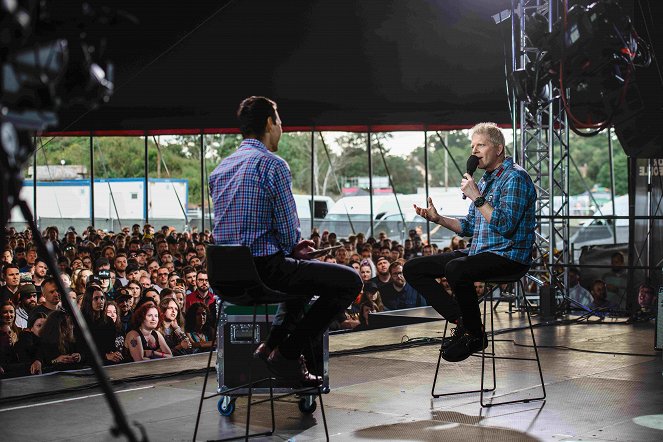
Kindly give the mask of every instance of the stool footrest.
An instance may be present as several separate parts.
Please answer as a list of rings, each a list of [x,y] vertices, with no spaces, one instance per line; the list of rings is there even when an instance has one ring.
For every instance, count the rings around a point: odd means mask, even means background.
[[[443,393],[439,393],[435,391],[439,371],[444,350],[441,345],[431,393],[433,398],[470,393],[480,393],[480,403],[482,407],[489,407],[499,405],[517,403],[526,403],[538,400],[545,400],[546,394],[538,349],[534,335],[530,312],[531,306],[527,298],[523,296],[524,304],[518,309],[526,315],[529,332],[531,336],[535,357],[499,356],[495,353],[494,315],[498,313],[494,311],[495,303],[503,299],[508,299],[510,303],[515,299],[511,297],[497,298],[492,292],[478,301],[483,303],[483,323],[489,337],[486,343],[492,347],[489,351],[483,350],[472,354],[472,356],[481,358],[481,382],[480,389]],[[537,363],[539,377],[541,382],[542,396],[533,398],[527,398],[496,403],[484,403],[484,393],[496,391],[497,378],[496,359],[501,360],[528,361]],[[492,386],[486,380],[486,359],[492,360]],[[522,279],[517,281],[508,281],[517,283],[520,289],[520,293],[525,293]],[[490,301],[491,311],[490,324],[487,323],[487,305]],[[447,335],[448,323],[446,323],[442,340],[443,344]],[[484,381],[488,383],[488,389],[484,385]],[[521,389],[506,394],[514,394]],[[504,281],[496,281],[497,285]],[[496,285],[493,291],[500,286]]]

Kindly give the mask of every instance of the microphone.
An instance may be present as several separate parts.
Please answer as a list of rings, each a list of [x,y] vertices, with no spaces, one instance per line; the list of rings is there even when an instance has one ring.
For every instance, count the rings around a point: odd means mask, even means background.
[[[476,155],[471,155],[468,159],[466,165],[467,173],[472,177],[477,168],[479,163],[479,159]],[[467,197],[464,193],[462,197],[465,200]]]

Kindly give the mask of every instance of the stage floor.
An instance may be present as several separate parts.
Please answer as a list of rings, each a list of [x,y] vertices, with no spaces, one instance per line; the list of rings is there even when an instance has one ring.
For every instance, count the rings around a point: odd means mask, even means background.
[[[431,398],[431,386],[439,351],[438,345],[422,345],[376,352],[340,355],[336,352],[362,348],[371,345],[396,344],[410,338],[441,338],[444,325],[442,321],[330,336],[330,393],[323,396],[331,439],[339,441],[367,440],[418,441],[458,440],[547,441],[663,441],[663,364],[660,353],[654,351],[654,324],[627,325],[606,320],[601,323],[579,323],[535,328],[543,368],[547,400],[485,408],[480,407],[478,393]],[[86,372],[63,375],[47,375],[29,379],[4,380],[0,392],[1,439],[5,441],[24,440],[114,440],[108,430],[112,422],[108,407],[97,389],[86,388],[95,379]],[[168,361],[157,361],[110,368],[108,372],[130,421],[141,422],[151,441],[191,440],[203,376],[195,370],[204,366],[206,359],[201,355]],[[256,440],[325,440],[320,407],[311,415],[300,414],[295,398],[290,397],[276,407],[276,435]],[[535,362],[508,360],[498,361],[496,401],[536,396],[541,393]],[[198,441],[243,434],[246,414],[246,400],[240,397],[232,417],[219,416],[216,399],[205,401]],[[448,391],[479,388],[481,359],[472,357],[460,363],[442,363],[438,390]],[[529,344],[528,332],[520,330],[498,335],[495,349],[499,355],[528,355],[534,350],[515,344]],[[496,329],[520,327],[525,323],[521,313],[510,314],[501,310],[495,315]],[[266,403],[253,408],[252,424],[253,430],[264,431],[269,425],[269,409]],[[125,382],[120,380],[159,372],[153,379]],[[217,386],[212,375],[208,390],[212,394]],[[47,393],[66,388],[67,392]]]

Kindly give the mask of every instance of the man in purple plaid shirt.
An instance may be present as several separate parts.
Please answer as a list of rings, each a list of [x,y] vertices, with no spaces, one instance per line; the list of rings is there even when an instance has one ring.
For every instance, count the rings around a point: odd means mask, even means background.
[[[486,170],[478,185],[467,172],[461,182],[461,190],[473,202],[466,217],[461,219],[439,215],[430,197],[427,207],[414,206],[417,214],[462,236],[472,237],[471,245],[468,249],[430,256],[416,258],[407,262],[403,268],[405,278],[445,319],[458,325],[454,331],[452,341],[444,351],[442,356],[445,360],[453,362],[461,361],[487,346],[487,341],[481,320],[480,311],[473,283],[496,277],[525,273],[529,268],[534,239],[536,190],[527,172],[505,155],[505,140],[502,131],[493,123],[479,123],[471,130],[472,154],[479,158],[478,168]],[[435,278],[446,277],[455,294],[455,299],[447,295]]]
[[[255,356],[264,359],[273,373],[280,377],[307,385],[317,385],[322,379],[309,373],[301,352],[306,343],[320,335],[338,314],[348,307],[361,290],[362,284],[356,272],[350,267],[320,262],[309,258],[308,253],[314,250],[312,241],[301,239],[299,221],[291,188],[291,174],[287,162],[275,154],[282,133],[281,122],[275,102],[264,97],[253,96],[242,101],[237,114],[244,139],[236,151],[221,162],[209,177],[210,191],[214,202],[215,222],[213,233],[215,244],[242,244],[250,247],[258,271],[263,281],[272,289],[299,296],[300,300],[287,303],[278,317],[285,322],[274,325],[267,340],[258,347]],[[302,317],[303,307],[315,294],[319,297]]]

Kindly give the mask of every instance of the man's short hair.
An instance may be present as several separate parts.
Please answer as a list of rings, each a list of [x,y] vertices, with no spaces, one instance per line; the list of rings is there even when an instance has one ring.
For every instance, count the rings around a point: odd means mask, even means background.
[[[252,96],[243,100],[240,104],[237,112],[237,116],[239,121],[239,128],[244,138],[252,137],[262,138],[264,134],[268,118],[271,117],[274,123],[276,122],[276,113],[277,105],[274,101],[262,96]]]
[[[496,123],[490,122],[483,122],[475,125],[470,131],[470,137],[474,136],[475,134],[479,134],[487,136],[491,143],[505,147],[505,138],[502,130],[498,127]]]
[[[8,271],[10,268],[14,268],[20,271],[18,265],[11,263],[7,263],[9,264],[5,264],[3,268],[3,275],[6,276]]]
[[[402,261],[398,260],[396,260],[390,264],[389,269],[389,273],[391,273],[394,268],[398,266],[401,266],[402,268],[403,264]]]
[[[48,277],[47,277],[43,280],[41,285],[42,287],[46,285],[47,284],[52,284],[56,286],[57,288],[57,284],[56,279],[57,278],[50,276]]]

